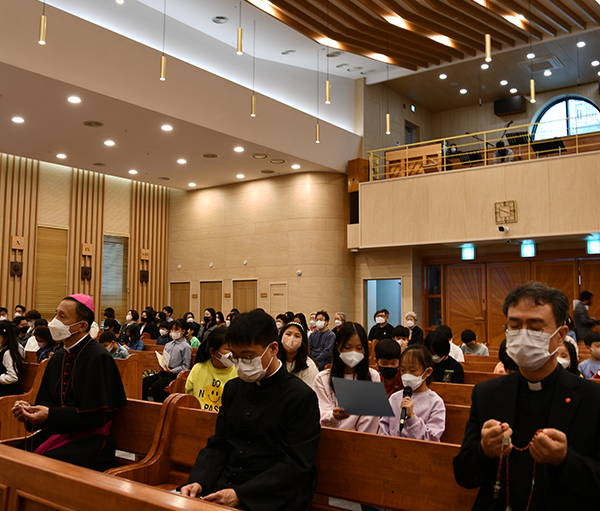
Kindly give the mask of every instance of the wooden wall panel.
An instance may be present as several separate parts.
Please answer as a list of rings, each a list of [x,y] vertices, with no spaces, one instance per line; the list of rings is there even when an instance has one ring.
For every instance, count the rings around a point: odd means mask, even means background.
[[[169,305],[173,308],[173,319],[182,318],[184,314],[190,311],[190,282],[184,283],[170,283],[170,301]]]
[[[531,264],[531,271],[532,279],[561,290],[567,295],[571,307],[574,299],[579,297],[579,269],[577,260],[566,260],[564,261],[533,261]]]
[[[593,301],[589,308],[588,312],[591,317],[600,318],[600,260],[580,260],[579,263],[581,282],[580,288],[576,294],[576,299],[578,299],[581,292],[586,290],[592,292],[595,296]],[[600,331],[600,326],[595,326],[592,330]]]
[[[91,295],[95,301],[96,312],[101,310],[103,235],[104,201],[104,188],[105,178],[104,174],[78,169],[72,169],[70,222],[69,235],[69,267],[67,273],[67,293],[82,293]],[[92,274],[90,280],[81,280],[81,266],[91,267]],[[83,255],[82,250],[82,244],[91,244],[93,248],[91,256]]]
[[[38,202],[39,162],[29,159],[0,153],[0,197],[2,201],[0,208],[0,218],[2,249],[0,253],[0,300],[3,306],[7,306],[10,314],[16,304],[24,304],[28,309],[32,307],[34,302],[34,269],[36,253],[36,234]],[[11,261],[23,262],[23,276],[10,276],[10,265]],[[11,236],[19,236],[24,237],[24,250],[11,250]]]
[[[221,281],[217,281],[213,282],[200,282],[200,306],[199,315],[200,319],[203,318],[204,312],[207,308],[213,308],[217,311],[222,310],[223,297],[223,293],[222,289],[223,285]],[[227,315],[227,311],[223,311],[225,316]]]
[[[257,286],[258,284],[256,280],[233,281],[233,308],[237,309],[241,312],[249,312],[257,307]]]
[[[446,313],[447,323],[453,331],[454,337],[458,345],[461,332],[466,329],[470,329],[474,331],[481,343],[486,341],[486,330],[485,326],[486,314],[485,265],[475,264],[468,265],[450,265],[446,267]]]
[[[134,181],[132,186],[131,207],[131,231],[129,256],[130,260],[129,284],[130,296],[130,308],[141,310],[150,305],[160,310],[167,304],[167,266],[169,223],[169,189],[165,187]],[[140,283],[140,270],[148,270],[150,280],[146,283]],[[141,248],[149,250],[149,260],[141,260]],[[187,250],[191,249],[188,243]]]

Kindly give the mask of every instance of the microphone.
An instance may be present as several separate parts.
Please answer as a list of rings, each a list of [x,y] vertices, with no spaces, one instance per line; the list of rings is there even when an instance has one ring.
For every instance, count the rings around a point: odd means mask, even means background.
[[[510,121],[507,125],[507,127],[514,123],[514,120]]]
[[[402,432],[407,416],[407,411],[406,407],[403,407],[401,411],[400,422],[399,431]],[[412,397],[413,391],[414,390],[410,387],[405,387],[403,393],[403,398],[408,397]]]

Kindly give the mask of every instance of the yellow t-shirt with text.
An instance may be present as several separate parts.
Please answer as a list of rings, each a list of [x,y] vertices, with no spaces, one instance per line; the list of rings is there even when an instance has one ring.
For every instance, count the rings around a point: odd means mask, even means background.
[[[188,377],[186,383],[186,393],[196,396],[201,404],[202,410],[214,411],[218,412],[221,406],[221,401],[224,387],[228,380],[238,377],[235,367],[228,367],[224,369],[218,369],[214,367],[211,359],[204,362],[195,364]]]

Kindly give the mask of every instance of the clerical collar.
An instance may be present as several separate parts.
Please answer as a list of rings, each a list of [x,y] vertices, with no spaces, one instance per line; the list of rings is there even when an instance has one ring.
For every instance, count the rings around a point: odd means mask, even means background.
[[[66,351],[69,353],[84,340],[89,337],[89,334],[84,336],[81,339],[74,344],[68,348],[65,345],[64,347],[65,351]]]
[[[529,382],[519,371],[519,378],[522,384],[526,383],[529,390],[535,392],[546,390],[553,388],[558,377],[560,370],[559,363],[553,372],[541,381],[537,382]]]

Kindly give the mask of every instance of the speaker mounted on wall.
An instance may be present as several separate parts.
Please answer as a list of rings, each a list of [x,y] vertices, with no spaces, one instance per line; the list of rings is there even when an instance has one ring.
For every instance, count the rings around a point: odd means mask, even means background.
[[[13,276],[22,276],[23,268],[23,264],[22,262],[12,261],[10,264],[10,275]]]
[[[143,283],[148,283],[149,281],[149,271],[147,270],[140,270],[140,282]]]
[[[87,266],[82,266],[81,269],[81,280],[91,280],[92,274],[92,268]]]

